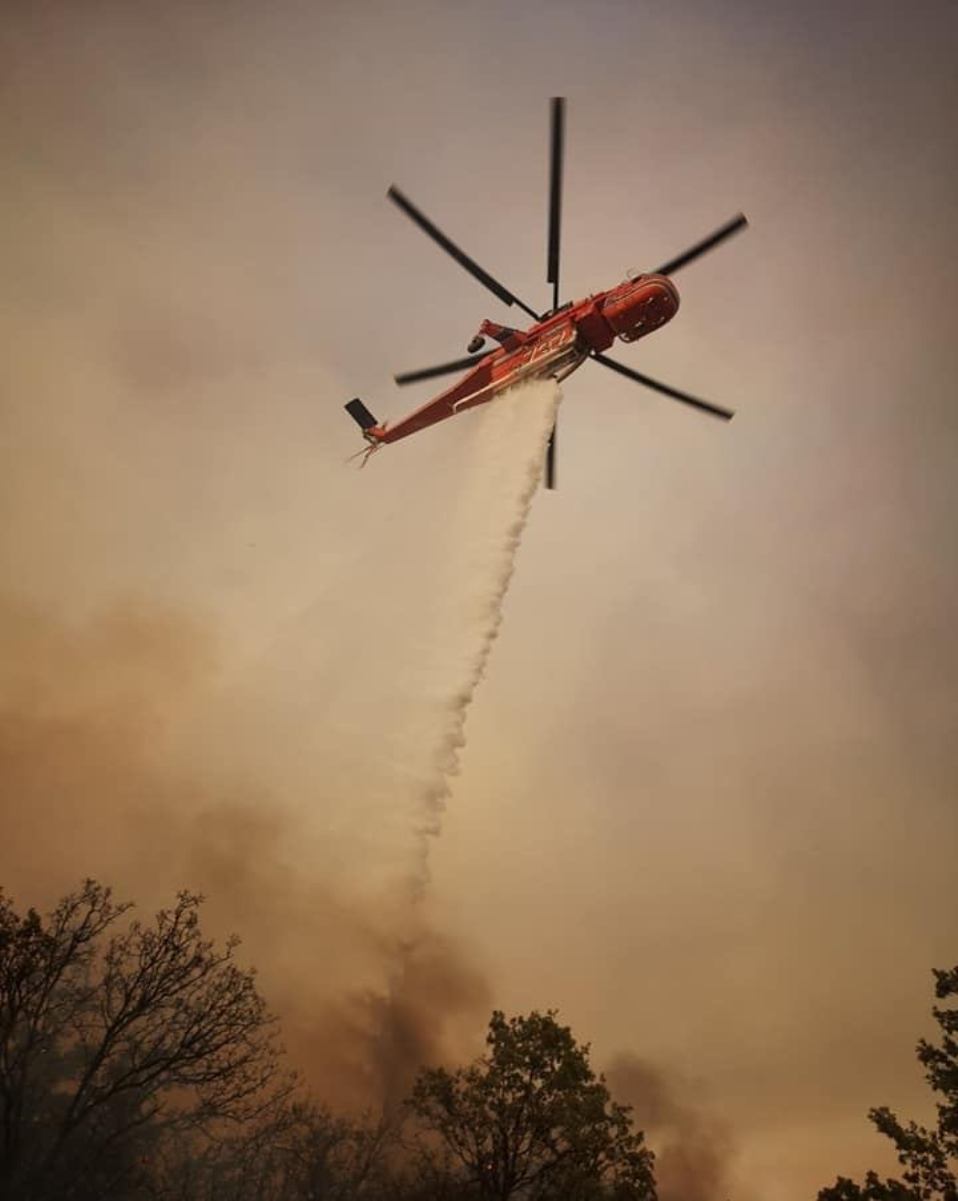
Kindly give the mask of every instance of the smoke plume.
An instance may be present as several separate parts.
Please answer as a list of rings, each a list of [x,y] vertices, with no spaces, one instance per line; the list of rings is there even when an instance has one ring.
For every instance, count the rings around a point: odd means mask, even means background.
[[[623,1055],[616,1058],[605,1074],[612,1094],[619,1102],[631,1105],[636,1128],[644,1131],[656,1156],[657,1191],[660,1201],[723,1201],[731,1184],[732,1148],[728,1131],[720,1120],[680,1094],[676,1082],[666,1078],[656,1067],[632,1055]]]
[[[403,523],[401,511],[358,532],[366,553],[340,563],[340,576],[254,662],[237,666],[212,616],[145,599],[128,600],[83,617],[7,595],[0,605],[0,810],[5,835],[0,860],[1,880],[19,903],[45,905],[87,875],[97,875],[144,908],[166,904],[177,887],[207,894],[207,923],[215,934],[239,931],[269,1001],[281,1017],[292,1061],[324,1100],[349,1105],[394,1104],[418,1067],[470,1049],[491,1000],[481,971],[438,921],[425,890],[428,840],[435,835],[464,741],[465,716],[488,659],[558,400],[554,385],[529,385],[459,423],[467,448],[449,507],[429,533]],[[386,486],[378,464],[361,478],[364,487]]]

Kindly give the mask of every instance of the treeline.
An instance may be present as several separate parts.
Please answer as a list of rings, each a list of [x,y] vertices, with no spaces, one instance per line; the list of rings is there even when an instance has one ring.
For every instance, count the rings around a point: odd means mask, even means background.
[[[335,1114],[311,1101],[283,1064],[276,1023],[256,989],[253,974],[235,962],[235,940],[218,949],[199,929],[199,897],[181,893],[174,907],[141,924],[101,885],[90,880],[43,918],[32,910],[20,915],[0,892],[0,1201],[519,1201],[655,1201],[654,1158],[626,1107],[616,1103],[589,1064],[588,1052],[550,1012],[510,1018],[493,1012],[482,1057],[456,1071],[429,1065],[420,1070],[404,1103],[393,1112],[366,1121]],[[942,1045],[918,1044],[931,1086],[943,1097],[936,1130],[901,1124],[888,1109],[873,1110],[871,1119],[895,1142],[904,1171],[901,1180],[881,1180],[872,1172],[861,1186],[843,1178],[819,1194],[821,1201],[958,1201],[953,1167],[958,1154],[958,1009],[935,1007]],[[935,974],[939,1000],[958,996],[958,968]]]
[[[141,923],[101,885],[90,880],[47,915],[21,914],[0,894],[0,1198],[27,1201],[310,1201],[373,1198],[398,1201],[522,1197],[641,1201],[655,1197],[651,1157],[626,1108],[615,1104],[588,1064],[588,1054],[551,1013],[512,1018],[493,1013],[484,1057],[459,1071],[424,1066],[403,1106],[373,1121],[338,1116],[311,1101],[284,1066],[274,1022],[256,988],[253,975],[235,962],[235,940],[220,949],[201,935],[199,897],[186,893],[149,923]]]

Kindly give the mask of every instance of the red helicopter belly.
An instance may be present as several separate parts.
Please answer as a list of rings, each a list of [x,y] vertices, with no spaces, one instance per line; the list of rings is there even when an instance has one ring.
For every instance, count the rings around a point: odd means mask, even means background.
[[[549,376],[566,376],[585,360],[587,349],[578,339],[576,328],[570,320],[548,329],[540,336],[533,336],[515,350],[508,353],[497,350],[455,385],[396,424],[385,429],[381,441],[388,443],[396,441],[462,411],[488,402],[510,387],[524,380]]]
[[[503,357],[493,364],[493,378],[498,382],[513,383],[529,375],[552,375],[556,363],[576,347],[576,330],[571,321],[564,321],[557,326],[548,328],[539,334],[533,334],[522,346]]]
[[[380,442],[390,443],[417,432],[454,414],[471,397],[478,394],[488,393],[493,374],[493,360],[494,356],[490,355],[451,388],[428,402],[395,424],[384,429]]]

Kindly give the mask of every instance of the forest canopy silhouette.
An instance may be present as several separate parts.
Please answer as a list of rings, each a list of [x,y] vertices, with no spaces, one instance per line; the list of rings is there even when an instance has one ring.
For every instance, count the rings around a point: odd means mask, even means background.
[[[149,923],[129,919],[130,904],[115,901],[110,889],[90,879],[47,914],[17,912],[11,899],[0,893],[0,1196],[27,1200],[104,1198],[356,1198],[578,1198],[644,1201],[655,1197],[652,1154],[632,1126],[629,1107],[616,1103],[589,1064],[589,1053],[551,1011],[510,1018],[493,1012],[485,1053],[464,1069],[422,1065],[408,1098],[373,1115],[335,1114],[312,1099],[284,1062],[276,1021],[257,990],[254,972],[237,964],[235,937],[219,948],[203,937],[199,923],[200,897],[184,891]]]
[[[200,929],[201,896],[181,891],[172,906],[142,922],[102,884],[89,879],[47,913],[21,912],[0,889],[0,1197],[28,1201],[116,1199],[142,1201],[280,1201],[454,1201],[678,1201],[719,1196],[724,1181],[713,1151],[686,1120],[686,1146],[667,1145],[659,1166],[631,1107],[616,1100],[590,1063],[590,1052],[552,1010],[509,1017],[495,1009],[489,1020],[484,1052],[464,1067],[422,1063],[402,1098],[386,1097],[378,1110],[337,1112],[316,1100],[286,1062],[278,1023],[258,990],[254,971],[238,963],[236,936],[217,947]],[[937,1102],[935,1127],[902,1121],[886,1105],[869,1111],[872,1123],[895,1144],[902,1176],[883,1179],[871,1170],[861,1185],[844,1176],[818,1194],[819,1201],[956,1201],[958,1192],[958,1008],[940,1003],[932,1011],[942,1035],[938,1043],[920,1039],[916,1052]],[[640,1114],[675,1109],[659,1082],[646,1075]],[[958,998],[958,967],[934,972],[937,1001]],[[616,1088],[649,1072],[637,1062],[611,1071]]]

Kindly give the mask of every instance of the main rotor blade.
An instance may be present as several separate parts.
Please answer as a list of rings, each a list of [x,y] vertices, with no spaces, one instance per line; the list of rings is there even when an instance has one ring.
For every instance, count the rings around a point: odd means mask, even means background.
[[[464,268],[501,300],[508,305],[516,304],[537,321],[540,316],[482,268],[443,233],[393,184],[386,195],[429,236]]]
[[[551,433],[546,452],[545,469],[545,488],[552,490],[556,488],[556,435],[557,425],[554,425]]]
[[[748,224],[747,217],[740,213],[708,237],[656,269],[655,274],[670,275],[682,267],[713,248]]]
[[[593,352],[592,358],[604,366],[624,376],[680,401],[724,420],[731,420],[734,415],[732,411],[703,400],[651,378],[599,353]]]
[[[404,373],[394,376],[395,382],[399,385],[404,385],[427,379],[468,369],[483,359],[486,354],[480,353],[432,367]]]
[[[559,262],[561,215],[564,133],[565,100],[562,96],[551,99],[550,193],[547,272],[547,281],[553,284],[553,310],[559,306]]]

